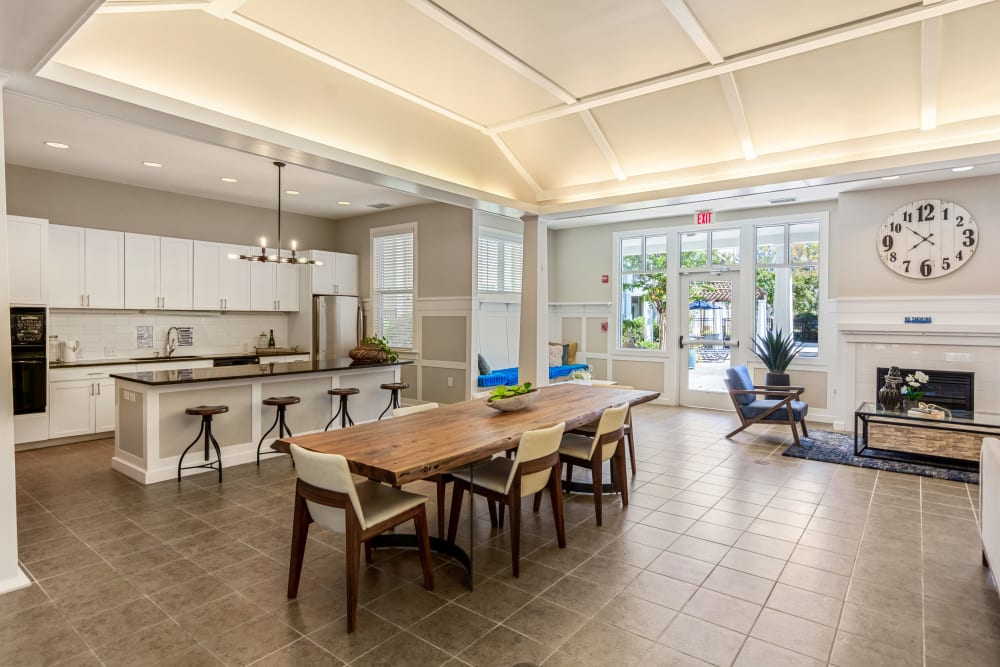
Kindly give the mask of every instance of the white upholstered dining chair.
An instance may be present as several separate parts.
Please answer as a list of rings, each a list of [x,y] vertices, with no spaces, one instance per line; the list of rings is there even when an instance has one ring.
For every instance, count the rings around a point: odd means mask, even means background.
[[[353,632],[356,624],[361,546],[370,539],[401,523],[413,519],[417,535],[425,589],[433,590],[434,585],[425,506],[426,497],[397,489],[368,480],[355,483],[345,458],[339,455],[314,452],[291,443],[290,448],[298,477],[296,488],[287,596],[293,600],[297,595],[309,526],[313,521],[326,528],[346,535],[345,555],[347,582],[347,632]]]
[[[445,505],[446,485],[453,480],[449,474],[443,473],[428,478],[428,481],[433,481],[436,486],[436,500],[438,537],[444,538],[445,525]],[[412,414],[419,413],[439,408],[439,404],[435,402],[430,402],[409,406],[401,407],[393,409],[391,414],[393,418],[403,417]]]
[[[602,525],[603,461],[612,460],[614,480],[621,495],[623,505],[628,506],[628,486],[626,476],[626,461],[624,427],[630,406],[627,402],[605,409],[592,436],[575,433],[564,434],[559,450],[560,458],[566,465],[566,483],[571,486],[574,465],[588,466],[591,470],[596,522],[598,526]]]

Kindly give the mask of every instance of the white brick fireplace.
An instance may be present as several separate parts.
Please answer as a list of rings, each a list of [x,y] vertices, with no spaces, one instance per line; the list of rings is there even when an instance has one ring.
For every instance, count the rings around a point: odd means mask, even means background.
[[[896,365],[905,368],[974,372],[975,410],[1000,413],[1000,297],[978,297],[863,299],[842,299],[837,302],[838,358],[835,385],[840,388],[835,428],[852,428],[854,411],[860,402],[875,400],[876,368]],[[931,324],[904,324],[906,316],[931,317]]]

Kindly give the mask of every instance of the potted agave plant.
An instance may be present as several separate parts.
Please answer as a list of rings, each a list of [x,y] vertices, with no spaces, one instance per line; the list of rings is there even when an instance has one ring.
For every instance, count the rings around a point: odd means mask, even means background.
[[[790,378],[786,371],[792,361],[802,349],[802,344],[795,341],[792,335],[785,336],[780,328],[777,332],[769,331],[754,338],[753,351],[760,359],[768,371],[766,377],[765,384],[772,386],[790,386]]]

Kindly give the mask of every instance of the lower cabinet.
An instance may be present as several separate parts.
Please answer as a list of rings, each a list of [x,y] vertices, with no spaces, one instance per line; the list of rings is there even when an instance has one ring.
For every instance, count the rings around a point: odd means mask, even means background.
[[[110,373],[135,372],[135,366],[116,366],[100,371],[85,369],[54,369],[50,371],[49,388],[49,438],[51,439],[111,431],[115,430],[115,380],[109,377]]]

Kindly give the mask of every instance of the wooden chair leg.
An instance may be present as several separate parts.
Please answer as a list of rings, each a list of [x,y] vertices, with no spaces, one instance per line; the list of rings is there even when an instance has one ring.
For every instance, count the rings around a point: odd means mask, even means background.
[[[347,633],[353,633],[356,627],[356,623],[358,600],[360,559],[360,552],[361,548],[360,535],[361,530],[356,518],[352,516],[347,517],[345,553],[346,571],[347,621]]]
[[[519,487],[516,493],[511,493],[507,503],[501,504],[501,511],[504,505],[509,503],[510,507],[510,518],[511,550],[513,570],[513,577],[519,578],[520,533],[521,513],[521,500]]]
[[[506,507],[506,503],[499,502],[497,507],[498,521],[497,525],[499,529],[503,530],[504,526],[504,520]]]
[[[541,500],[543,491],[539,491],[539,492],[535,494],[533,504],[533,512],[535,513],[539,512],[540,508]],[[558,484],[559,480],[558,475],[558,470],[553,470],[553,476]]]
[[[490,518],[490,522],[492,527],[498,527],[498,521],[496,503],[490,498],[486,499]],[[474,497],[471,502],[474,508]],[[474,496],[470,490],[470,497]]]
[[[602,526],[602,494],[603,496],[602,462],[600,456],[601,450],[599,446],[595,451],[591,460],[592,480],[592,484],[595,508],[596,524]]]
[[[363,545],[364,546],[365,562],[368,564],[373,564],[373,551],[371,546],[368,541],[365,541]]]
[[[563,498],[558,472],[555,468],[550,478],[549,489],[551,500],[557,535],[558,544],[560,548],[565,548],[566,544],[565,525],[563,505]],[[540,497],[540,492],[536,497],[536,499]]]
[[[456,479],[453,485],[452,501],[449,516],[448,542],[454,543],[456,538],[464,491],[464,485]]]
[[[620,441],[614,456],[614,461],[617,471],[617,484],[621,496],[623,507],[627,507],[629,503],[628,494],[628,484],[626,476],[626,455],[624,442]]]
[[[802,433],[804,437],[809,437],[808,431],[807,429],[806,422],[803,417],[803,419],[800,419],[799,424],[802,430]]]
[[[634,427],[630,425],[627,435],[628,448],[633,479],[637,472],[636,456],[635,452],[634,435]]]
[[[311,520],[305,499],[300,495],[296,493],[293,516],[293,525],[287,594],[288,599],[294,599],[297,595],[309,526]]]
[[[414,518],[415,529],[416,535],[419,541],[419,553],[424,581],[424,586],[426,590],[434,590],[433,571],[433,567],[430,550],[427,518],[425,508],[421,506],[418,513]]]
[[[566,467],[565,478],[567,490],[571,488],[572,483],[573,471],[573,463],[567,459],[565,462]]]

